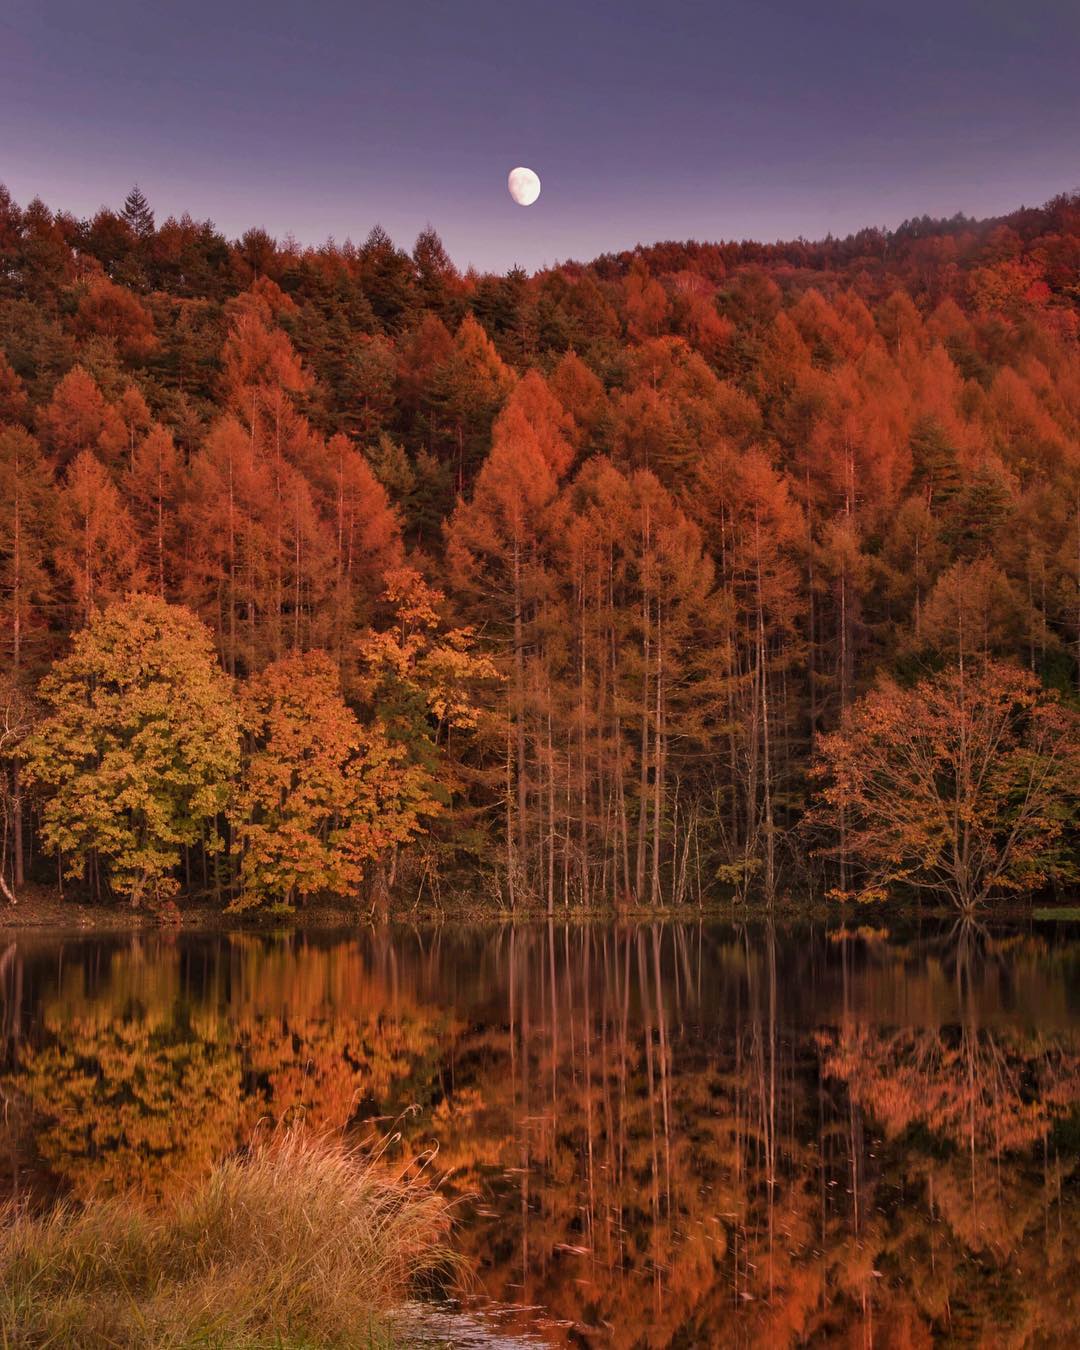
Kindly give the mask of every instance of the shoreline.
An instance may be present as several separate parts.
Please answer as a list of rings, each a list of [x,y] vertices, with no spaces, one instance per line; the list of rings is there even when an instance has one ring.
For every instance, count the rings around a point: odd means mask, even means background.
[[[514,911],[459,903],[378,910],[323,901],[290,912],[250,910],[235,914],[193,898],[178,905],[178,914],[165,921],[149,910],[134,908],[125,902],[91,903],[40,885],[27,884],[16,905],[0,905],[0,935],[52,931],[108,934],[183,931],[262,932],[302,929],[341,929],[396,925],[539,923],[545,921],[640,923],[663,921],[762,922],[834,921],[838,929],[857,921],[857,927],[873,929],[895,922],[959,920],[960,914],[946,905],[922,907],[900,898],[873,906],[786,897],[775,902],[771,911],[761,902],[721,899],[702,905],[643,907],[589,906],[557,907],[552,914],[540,905],[520,905]],[[1080,921],[1080,906],[1074,901],[1052,904],[1031,899],[990,908],[974,916],[977,922]]]

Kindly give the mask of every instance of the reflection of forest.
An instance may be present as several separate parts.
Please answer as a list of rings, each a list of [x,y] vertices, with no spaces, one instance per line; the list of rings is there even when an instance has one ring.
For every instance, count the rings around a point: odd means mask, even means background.
[[[549,1312],[553,1339],[627,1345],[786,1344],[818,1339],[864,1345],[920,1345],[942,1336],[995,1344],[1061,1343],[1080,1322],[1074,1251],[1080,1234],[1080,1009],[1073,1007],[1077,946],[971,935],[905,945],[871,934],[840,942],[814,932],[668,927],[538,927],[277,939],[184,937],[13,949],[3,958],[6,1114],[13,1188],[51,1179],[82,1197],[122,1185],[157,1192],[194,1174],[245,1139],[258,1120],[303,1109],[316,1124],[336,1126],[421,1109],[400,1123],[412,1146],[439,1141],[438,1164],[468,1201],[459,1237],[487,1295]]]

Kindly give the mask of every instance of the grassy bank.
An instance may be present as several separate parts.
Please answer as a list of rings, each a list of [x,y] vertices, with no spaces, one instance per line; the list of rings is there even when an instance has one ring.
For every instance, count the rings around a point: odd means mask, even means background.
[[[332,1138],[314,1138],[292,1129],[254,1146],[247,1156],[223,1162],[200,1187],[153,1210],[122,1197],[77,1208],[63,1203],[42,1217],[8,1206],[0,1220],[0,1345],[26,1347],[248,1347],[381,1346],[392,1344],[386,1315],[425,1279],[454,1265],[448,1245],[449,1203],[426,1183],[389,1176],[381,1165]]]

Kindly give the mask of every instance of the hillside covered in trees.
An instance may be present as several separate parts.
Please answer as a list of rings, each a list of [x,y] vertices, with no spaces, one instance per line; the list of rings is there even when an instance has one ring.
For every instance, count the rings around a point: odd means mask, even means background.
[[[893,712],[934,746],[960,726],[959,775],[973,781],[966,727],[1010,753],[991,797],[1017,848],[1008,868],[985,840],[982,870],[943,887],[958,896],[1069,876],[1075,788],[1057,770],[1075,759],[1075,710],[1080,682],[1080,195],[990,221],[924,219],[816,243],[667,243],[529,274],[460,274],[431,229],[406,253],[376,226],[364,243],[304,248],[252,228],[237,242],[188,217],[159,222],[137,189],[122,208],[81,221],[36,201],[21,208],[0,188],[0,582],[6,886],[63,869],[94,887],[161,901],[183,886],[243,905],[400,888],[437,897],[442,878],[480,865],[488,891],[504,904],[693,903],[718,884],[767,895],[822,879],[846,892],[869,884],[847,855],[847,831],[865,842],[873,823],[854,817],[880,796],[848,772]],[[877,858],[894,881],[943,869],[933,811],[899,838],[876,838]],[[957,691],[954,704],[909,695],[922,686]],[[833,774],[825,808],[814,807],[815,780]],[[1022,780],[1039,755],[1057,767]],[[969,724],[965,679],[979,682]]]

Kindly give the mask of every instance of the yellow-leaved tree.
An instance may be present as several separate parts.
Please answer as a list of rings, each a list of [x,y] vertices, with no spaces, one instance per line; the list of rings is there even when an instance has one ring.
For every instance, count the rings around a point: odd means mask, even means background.
[[[461,753],[475,734],[482,741],[491,729],[478,727],[481,715],[476,699],[480,687],[500,678],[492,660],[476,650],[476,636],[472,627],[450,627],[443,617],[446,601],[443,593],[430,586],[414,568],[402,567],[386,571],[383,600],[385,621],[378,630],[370,629],[355,643],[361,672],[356,686],[364,713],[382,727],[390,743],[424,784],[424,792],[446,810],[476,771],[465,769]],[[470,834],[461,820],[454,821],[454,847],[470,848]],[[388,882],[395,883],[397,850],[388,859]]]
[[[384,721],[389,719],[399,738],[420,738],[434,746],[448,727],[470,728],[476,725],[475,690],[479,683],[499,678],[491,659],[475,651],[475,630],[471,627],[446,628],[439,613],[446,600],[443,593],[428,585],[415,569],[403,567],[386,570],[383,600],[390,610],[390,622],[383,631],[368,630],[358,641],[358,650],[366,676],[361,681],[361,691]]]
[[[269,901],[287,904],[318,894],[347,895],[357,893],[367,868],[394,846],[405,842],[419,829],[422,818],[438,810],[425,773],[409,761],[404,747],[391,743],[378,723],[363,727],[343,698],[338,667],[325,652],[313,651],[284,657],[247,681],[242,694],[242,714],[248,742],[242,783],[230,812],[240,853],[240,893],[230,908],[243,909]]]
[[[176,890],[182,847],[204,840],[211,852],[219,847],[214,820],[225,807],[239,763],[239,726],[231,680],[217,665],[211,633],[193,613],[154,596],[137,593],[98,612],[75,637],[71,653],[56,663],[37,691],[45,713],[23,748],[27,781],[42,796],[41,833],[48,848],[61,852],[68,876],[83,877],[88,868],[96,891],[104,885],[129,897],[132,903],[166,901]]]
[[[449,727],[470,728],[477,718],[471,695],[475,684],[496,674],[487,658],[474,654],[471,630],[445,629],[438,611],[444,599],[413,570],[404,567],[388,571],[384,599],[390,615],[385,631],[369,631],[356,646],[365,675],[359,680],[360,718],[346,700],[338,665],[322,650],[290,655],[248,679],[242,690],[242,713],[248,743],[241,783],[231,813],[240,854],[240,892],[232,907],[242,909],[268,902],[290,905],[318,894],[355,896],[368,878],[391,879],[398,850],[421,834],[450,798],[444,740]]]

